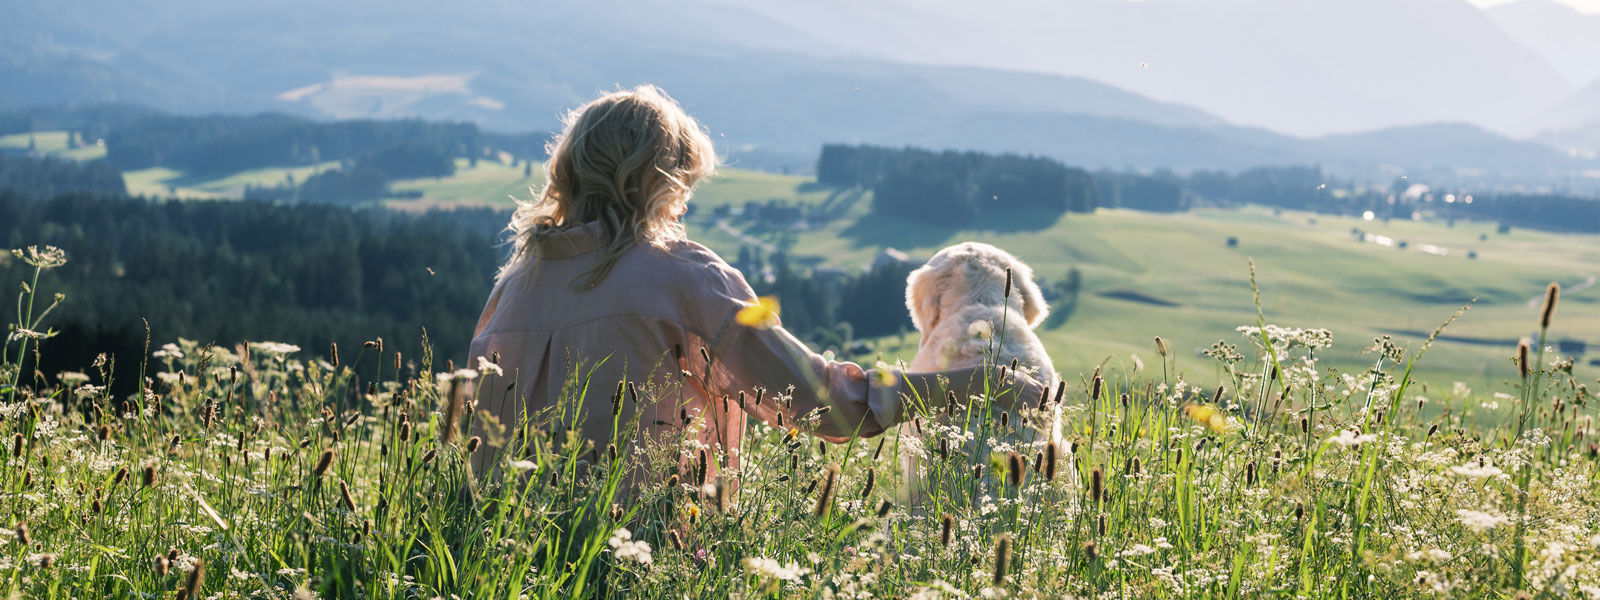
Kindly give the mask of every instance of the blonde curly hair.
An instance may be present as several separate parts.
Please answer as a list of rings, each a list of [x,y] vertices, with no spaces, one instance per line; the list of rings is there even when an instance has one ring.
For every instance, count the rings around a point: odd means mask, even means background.
[[[599,221],[604,245],[597,265],[571,284],[576,289],[590,289],[604,279],[624,251],[637,243],[661,248],[669,241],[685,239],[685,229],[678,219],[686,209],[695,183],[715,170],[717,163],[714,144],[698,122],[660,88],[647,84],[630,89],[607,93],[567,114],[563,131],[547,146],[546,181],[535,202],[519,202],[509,227],[514,236],[514,254],[502,270],[502,276],[515,264],[537,254],[542,240],[565,229]]]

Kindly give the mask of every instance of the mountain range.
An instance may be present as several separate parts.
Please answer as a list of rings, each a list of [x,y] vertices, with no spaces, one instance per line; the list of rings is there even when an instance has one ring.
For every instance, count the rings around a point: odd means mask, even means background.
[[[1600,70],[1593,53],[1573,57],[1600,35],[1581,35],[1596,26],[1542,0],[1527,0],[1482,11],[1459,0],[1078,0],[999,0],[981,4],[952,0],[752,0],[484,1],[451,5],[420,0],[152,2],[12,0],[0,25],[0,109],[43,104],[133,103],[184,113],[277,111],[329,118],[414,116],[473,121],[496,130],[548,130],[559,126],[561,113],[600,91],[649,81],[661,85],[704,121],[736,164],[756,168],[808,170],[820,145],[829,142],[896,144],[1041,154],[1092,168],[1243,168],[1260,164],[1319,163],[1336,172],[1501,177],[1518,182],[1563,181],[1596,168],[1599,79],[1581,86],[1572,80]],[[1540,36],[1538,23],[1567,20],[1569,34]]]

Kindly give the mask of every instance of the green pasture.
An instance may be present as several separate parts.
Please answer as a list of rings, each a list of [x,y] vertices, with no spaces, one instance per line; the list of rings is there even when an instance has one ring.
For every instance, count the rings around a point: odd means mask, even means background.
[[[1389,334],[1414,348],[1450,315],[1473,298],[1478,300],[1439,340],[1419,368],[1423,380],[1436,386],[1458,381],[1497,389],[1514,370],[1509,361],[1517,338],[1535,334],[1538,306],[1529,303],[1552,280],[1566,287],[1550,342],[1571,339],[1588,345],[1576,368],[1585,380],[1600,375],[1587,361],[1600,356],[1600,288],[1584,284],[1600,273],[1600,238],[1517,229],[1501,235],[1493,223],[1456,222],[1453,226],[1436,219],[1376,221],[1265,208],[1203,209],[1174,215],[1105,208],[1093,214],[988,216],[966,228],[939,228],[870,216],[870,193],[830,190],[802,177],[726,169],[697,189],[690,236],[729,257],[745,242],[718,227],[710,214],[715,206],[773,199],[828,206],[837,219],[809,231],[780,231],[741,225],[742,232],[776,245],[789,238],[794,255],[818,258],[827,265],[861,270],[884,247],[895,247],[920,260],[949,244],[970,240],[993,243],[1030,263],[1041,280],[1062,281],[1072,266],[1083,271],[1083,289],[1071,318],[1058,329],[1039,331],[1063,373],[1085,373],[1104,363],[1108,369],[1132,369],[1134,354],[1147,365],[1157,365],[1151,339],[1160,334],[1181,352],[1178,366],[1190,379],[1208,383],[1218,378],[1212,361],[1197,354],[1217,340],[1246,344],[1236,327],[1257,322],[1247,266],[1254,258],[1267,322],[1285,326],[1329,328],[1336,342],[1323,364],[1354,373],[1367,367],[1373,356],[1359,353],[1376,336]],[[463,160],[455,177],[398,182],[396,190],[422,190],[422,199],[391,202],[394,206],[509,205],[508,195],[530,199],[527,188],[543,181],[537,163],[532,178],[524,178],[520,168],[485,160],[470,169]],[[875,340],[884,359],[909,358],[915,350],[916,335]],[[1393,246],[1361,241],[1352,229],[1390,238]],[[1417,251],[1424,243],[1444,249],[1444,256]]]

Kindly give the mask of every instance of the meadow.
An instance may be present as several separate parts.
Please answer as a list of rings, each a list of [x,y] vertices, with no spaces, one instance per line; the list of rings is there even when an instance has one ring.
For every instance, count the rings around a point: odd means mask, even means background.
[[[1438,321],[1469,301],[1477,301],[1433,351],[1439,358],[1417,374],[1426,386],[1449,386],[1458,380],[1483,390],[1508,386],[1505,365],[1517,339],[1534,334],[1528,318],[1538,312],[1537,291],[1553,280],[1567,286],[1568,327],[1550,341],[1582,342],[1589,353],[1574,353],[1576,374],[1591,380],[1600,376],[1600,365],[1588,363],[1600,346],[1600,289],[1592,284],[1600,269],[1600,237],[1516,229],[1500,234],[1495,223],[1447,222],[1431,219],[1383,221],[1249,206],[1169,214],[1102,208],[1092,215],[1007,215],[969,228],[947,229],[876,220],[869,213],[871,194],[826,189],[803,177],[725,168],[695,193],[696,212],[688,219],[691,237],[731,260],[747,242],[716,226],[715,208],[778,200],[795,205],[828,206],[831,220],[806,230],[734,223],[742,233],[827,266],[861,271],[884,247],[896,247],[918,261],[947,245],[970,240],[989,242],[1021,257],[1046,281],[1062,281],[1073,266],[1083,273],[1083,289],[1068,320],[1060,327],[1039,332],[1060,372],[1084,374],[1097,368],[1130,371],[1155,362],[1146,341],[1159,334],[1170,341],[1176,353],[1194,357],[1217,340],[1234,340],[1236,327],[1253,321],[1247,262],[1256,261],[1265,307],[1284,326],[1311,327],[1337,325],[1340,336],[1321,359],[1326,366],[1354,373],[1367,366],[1361,350],[1375,336],[1390,335],[1404,344],[1420,344]],[[390,201],[390,207],[417,209],[453,205],[512,206],[510,197],[527,199],[542,180],[537,164],[530,179],[520,169],[487,160],[470,169],[462,159],[455,177],[397,183],[395,189],[419,191],[420,199]],[[867,341],[874,351],[860,359],[909,360],[916,350],[916,332]],[[1225,373],[1203,362],[1185,366],[1189,381],[1207,385],[1220,383]],[[1391,238],[1391,245],[1362,241],[1352,230]],[[1444,256],[1417,251],[1422,244],[1442,248]]]
[[[707,448],[692,441],[702,415],[690,408],[660,436],[638,436],[641,407],[673,397],[689,372],[660,387],[587,380],[579,367],[564,398],[513,423],[498,423],[475,411],[474,390],[506,385],[509,376],[492,363],[438,365],[431,355],[401,356],[376,338],[357,348],[304,349],[271,341],[221,348],[183,340],[150,348],[145,389],[128,397],[110,397],[103,362],[85,372],[39,374],[21,363],[49,333],[50,312],[60,300],[35,277],[24,285],[0,363],[8,525],[0,535],[0,565],[10,597],[345,598],[1109,598],[1366,597],[1553,598],[1600,597],[1600,465],[1592,393],[1570,363],[1539,349],[1569,326],[1555,285],[1528,319],[1537,336],[1512,350],[1505,392],[1458,384],[1422,393],[1411,374],[1440,359],[1435,343],[1462,312],[1440,319],[1428,341],[1403,347],[1384,337],[1373,341],[1365,371],[1336,374],[1319,365],[1335,332],[1275,326],[1269,293],[1247,281],[1252,324],[1195,358],[1156,338],[1145,342],[1152,361],[1141,373],[1085,373],[1044,398],[1008,399],[1004,364],[983,388],[910,400],[919,409],[908,432],[830,446],[804,433],[825,414],[788,414],[784,424],[753,424],[739,449]],[[49,247],[14,251],[36,273],[70,266],[69,255]],[[925,485],[919,502],[902,501],[900,458],[917,457]],[[1030,434],[1046,406],[1062,406],[1067,426],[1059,442]],[[583,419],[611,419],[611,439],[585,440],[573,433]],[[1225,372],[1220,388],[1198,387],[1179,375],[1190,368]],[[736,401],[787,405],[783,393],[762,391]],[[352,365],[380,365],[376,379],[357,379]]]
[[[954,241],[982,239],[1018,254],[1049,282],[1079,268],[1084,286],[1066,323],[1040,332],[1066,382],[1046,399],[1001,397],[1004,380],[916,399],[911,429],[833,446],[805,433],[826,414],[787,414],[783,423],[752,423],[740,448],[705,448],[692,441],[702,415],[686,409],[661,437],[639,437],[641,407],[679,397],[674,387],[585,380],[581,368],[554,407],[501,424],[475,411],[475,390],[512,383],[496,364],[400,353],[376,337],[360,347],[304,348],[268,340],[223,347],[153,333],[142,356],[106,356],[84,371],[42,374],[31,369],[63,306],[38,276],[23,283],[0,358],[0,484],[10,513],[0,525],[0,564],[9,597],[274,598],[1365,598],[1600,598],[1600,451],[1593,392],[1598,369],[1560,342],[1600,345],[1600,294],[1592,286],[1600,239],[1429,219],[1383,221],[1247,207],[1160,214],[1112,209],[1045,219],[1016,214],[957,229],[918,228],[872,218],[870,193],[822,188],[802,177],[728,169],[697,192],[690,236],[730,258],[752,237],[825,265],[860,270],[885,246],[923,257]],[[514,165],[483,159],[450,177],[396,182],[394,209],[509,204],[538,182]],[[283,180],[289,170],[265,169],[213,179],[154,169],[126,174],[130,187],[196,198]],[[826,207],[829,218],[801,230],[715,217],[718,207],[772,199]],[[111,395],[110,362],[139,361],[148,377],[136,395]],[[24,248],[5,258],[45,270],[73,268],[70,254],[50,248]],[[873,339],[863,361],[910,359],[916,334]],[[1065,438],[1052,442],[1032,433],[1043,405],[1063,407]],[[916,457],[924,484],[921,501],[908,502],[901,462]],[[612,439],[578,438],[578,419],[611,419]],[[775,388],[728,401],[786,403]],[[1391,239],[1391,245],[1360,241],[1354,230]]]

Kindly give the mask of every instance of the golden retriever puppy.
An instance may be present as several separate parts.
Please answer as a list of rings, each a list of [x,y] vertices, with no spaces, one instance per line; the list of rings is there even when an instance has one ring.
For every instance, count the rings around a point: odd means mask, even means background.
[[[1048,306],[1033,278],[1032,269],[1014,256],[987,243],[966,242],[943,249],[908,276],[907,303],[913,322],[922,335],[918,350],[908,368],[913,371],[929,371],[980,365],[987,359],[998,365],[1008,365],[1016,359],[1018,367],[1053,390],[1060,380],[1040,340],[1033,330],[1048,315]],[[1061,408],[1053,405],[1047,414],[1040,415],[1024,428],[1015,414],[1011,427],[1022,433],[1005,436],[998,442],[1010,446],[1034,443],[1040,444],[1061,438]],[[926,452],[902,452],[909,497],[916,500],[922,475],[920,465]],[[928,436],[930,441],[943,434],[950,438],[963,433],[943,431],[960,424],[930,423],[935,435]],[[902,426],[902,440],[915,435],[912,426]],[[1012,277],[1010,296],[1006,293],[1008,267]],[[974,440],[980,447],[988,441]]]

